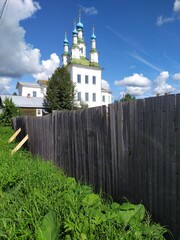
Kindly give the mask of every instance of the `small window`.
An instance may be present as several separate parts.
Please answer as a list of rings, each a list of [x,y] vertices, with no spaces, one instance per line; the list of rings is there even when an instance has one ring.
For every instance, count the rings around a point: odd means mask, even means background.
[[[93,84],[96,84],[96,76],[93,76]]]
[[[41,114],[41,110],[39,108],[38,110],[38,115],[40,115]]]
[[[36,97],[37,96],[37,92],[35,91],[33,91],[33,97]]]
[[[105,96],[102,96],[102,101],[105,102]]]
[[[42,116],[42,109],[36,109],[36,116]]]
[[[81,92],[78,92],[77,95],[77,100],[80,101],[81,101]]]
[[[77,76],[77,83],[81,83],[81,75],[79,73]]]
[[[93,93],[93,97],[92,95],[93,99],[93,102],[96,102],[96,93]]]
[[[85,75],[85,84],[88,84],[89,82],[89,80],[88,75]]]
[[[85,95],[85,100],[86,102],[89,101],[89,93],[86,92]]]
[[[80,49],[81,54],[83,54],[83,48]]]

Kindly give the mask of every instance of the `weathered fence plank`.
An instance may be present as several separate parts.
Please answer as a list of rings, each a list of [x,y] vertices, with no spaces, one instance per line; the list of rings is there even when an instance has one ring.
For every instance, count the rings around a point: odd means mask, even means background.
[[[74,111],[56,111],[49,115],[41,118],[33,117],[20,117],[13,119],[13,123],[15,130],[21,127],[22,131],[17,138],[20,141],[27,133],[29,136],[27,147],[35,156],[37,154],[46,159],[51,159],[57,165],[64,170],[66,174],[93,186],[95,191],[102,190],[111,195],[117,202],[122,202],[124,197],[135,203],[142,202],[151,213],[154,219],[164,225],[167,225],[177,238],[180,234],[180,175],[179,171],[180,167],[180,94],[145,99],[113,104],[109,105],[107,110],[106,106]]]

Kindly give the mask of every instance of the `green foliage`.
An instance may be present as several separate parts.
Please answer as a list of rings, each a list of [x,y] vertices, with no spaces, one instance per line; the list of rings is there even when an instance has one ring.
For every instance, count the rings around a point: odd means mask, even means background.
[[[38,228],[37,235],[37,240],[57,240],[59,239],[59,235],[60,225],[57,220],[55,212],[51,211],[49,211],[45,216],[40,227]]]
[[[129,94],[125,94],[125,95],[120,101],[122,102],[135,100],[135,97]]]
[[[65,109],[70,110],[74,108],[75,94],[75,87],[73,83],[70,78],[70,75],[66,67],[61,67],[63,68],[57,68],[52,76],[49,80],[48,82],[47,93],[45,97],[45,104],[46,106],[50,111],[55,110],[61,110]]]
[[[20,109],[16,107],[11,98],[5,98],[4,102],[3,103],[3,111],[1,115],[0,116],[0,125],[5,126],[10,126],[12,122],[11,122],[13,117],[19,116],[20,114]]]
[[[67,177],[57,168],[50,162],[42,160],[36,157],[33,158],[28,152],[22,150],[13,155],[10,154],[12,148],[14,148],[14,144],[7,145],[7,141],[13,131],[9,128],[0,128],[0,210],[0,239],[23,239],[54,240],[58,239],[65,240],[143,240],[161,240],[166,239],[162,236],[167,230],[159,225],[151,222],[142,204],[135,205],[128,202],[121,205],[117,203],[103,200],[100,195],[94,194],[90,186],[86,186],[76,182],[74,178]]]
[[[71,59],[71,63],[78,64],[82,65],[89,66],[89,62],[88,59],[82,56],[81,55],[80,59],[74,59],[76,58]]]
[[[100,67],[98,63],[94,62],[90,62],[90,66],[99,68]]]
[[[86,102],[82,101],[80,101],[80,108],[84,109],[88,108],[88,104]]]

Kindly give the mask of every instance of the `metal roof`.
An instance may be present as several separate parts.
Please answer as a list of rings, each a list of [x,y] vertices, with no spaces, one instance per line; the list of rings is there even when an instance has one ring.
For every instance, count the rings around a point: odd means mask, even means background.
[[[22,82],[17,82],[17,84],[16,89],[18,85],[20,85],[24,87],[31,87],[36,88],[40,88],[40,85],[38,83],[34,83]]]
[[[18,107],[23,108],[45,108],[44,105],[44,98],[38,97],[28,97],[30,98],[23,96],[6,95],[0,95],[0,98],[2,102],[4,101],[6,97],[12,99],[13,103]]]

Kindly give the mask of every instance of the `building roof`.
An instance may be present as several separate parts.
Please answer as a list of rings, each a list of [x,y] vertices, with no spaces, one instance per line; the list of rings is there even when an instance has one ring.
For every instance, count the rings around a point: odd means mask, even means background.
[[[28,87],[39,88],[40,87],[38,83],[34,83],[22,82],[17,82],[16,89],[17,89],[19,85],[23,86],[24,87]]]
[[[37,83],[39,83],[41,85],[47,86],[48,84],[48,80],[38,80]]]
[[[44,98],[38,97],[28,97],[22,96],[6,95],[0,95],[0,102],[2,102],[6,99],[4,98],[8,98],[12,99],[13,103],[17,106],[15,107],[26,108],[45,108],[44,105]]]

